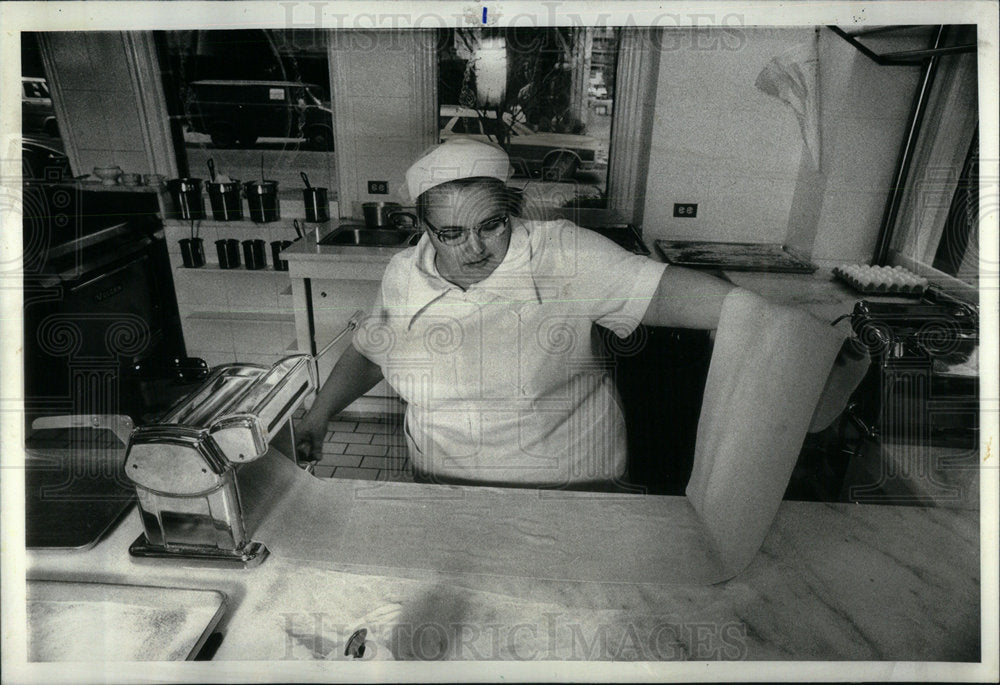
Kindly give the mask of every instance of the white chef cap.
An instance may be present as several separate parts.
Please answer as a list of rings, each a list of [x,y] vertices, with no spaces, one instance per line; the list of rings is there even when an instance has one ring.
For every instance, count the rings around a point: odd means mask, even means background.
[[[438,185],[463,178],[482,177],[496,178],[504,182],[508,181],[512,171],[507,153],[500,146],[464,137],[456,137],[435,146],[424,152],[407,171],[405,176],[410,199],[415,200],[421,194]]]

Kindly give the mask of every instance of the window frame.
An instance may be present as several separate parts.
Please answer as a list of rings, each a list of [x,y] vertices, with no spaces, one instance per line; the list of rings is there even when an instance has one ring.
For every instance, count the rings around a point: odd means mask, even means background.
[[[661,51],[655,49],[659,43],[654,34],[662,29],[650,28],[622,27],[616,69],[614,107],[608,155],[608,168],[606,184],[607,209],[617,213],[627,222],[641,226],[643,219],[646,183],[649,165],[655,98],[649,98],[649,93],[656,93]]]
[[[979,120],[978,97],[978,54],[953,55],[941,64],[932,92],[932,107],[924,116],[918,147],[902,199],[902,210],[892,230],[888,260],[891,265],[903,266],[929,279],[967,301],[978,299],[978,284],[971,284],[932,266],[941,239],[950,207]],[[940,201],[927,200],[931,192]]]

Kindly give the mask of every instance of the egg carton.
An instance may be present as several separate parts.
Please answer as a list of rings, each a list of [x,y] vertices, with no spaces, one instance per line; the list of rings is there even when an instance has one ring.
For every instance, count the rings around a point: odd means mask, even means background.
[[[858,292],[867,295],[886,295],[920,297],[929,285],[927,280],[900,266],[889,267],[885,266],[873,266],[856,264],[836,266],[833,270],[834,275]]]

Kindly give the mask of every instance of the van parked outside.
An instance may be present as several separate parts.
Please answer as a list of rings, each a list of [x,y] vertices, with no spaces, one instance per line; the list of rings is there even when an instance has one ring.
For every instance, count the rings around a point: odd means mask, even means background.
[[[53,137],[59,137],[58,127],[49,89],[46,79],[39,77],[22,77],[22,130],[26,133],[40,133]]]
[[[261,137],[303,140],[313,150],[333,150],[333,134],[332,111],[329,101],[323,98],[323,91],[317,85],[288,81],[224,80],[200,80],[189,84],[191,95],[185,108],[190,129],[194,132],[210,135],[213,145],[219,148],[250,147]]]

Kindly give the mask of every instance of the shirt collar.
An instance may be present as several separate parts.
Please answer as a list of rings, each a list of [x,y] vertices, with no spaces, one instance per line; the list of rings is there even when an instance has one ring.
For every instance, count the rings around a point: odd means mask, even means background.
[[[513,219],[510,242],[504,259],[486,279],[472,285],[463,294],[466,300],[482,303],[491,302],[515,303],[528,302],[542,303],[532,272],[531,265],[533,253],[529,232],[523,222]],[[412,313],[408,327],[433,303],[451,292],[462,293],[461,289],[443,278],[438,271],[435,262],[436,248],[425,234],[416,245],[416,252],[407,287],[407,311]]]

